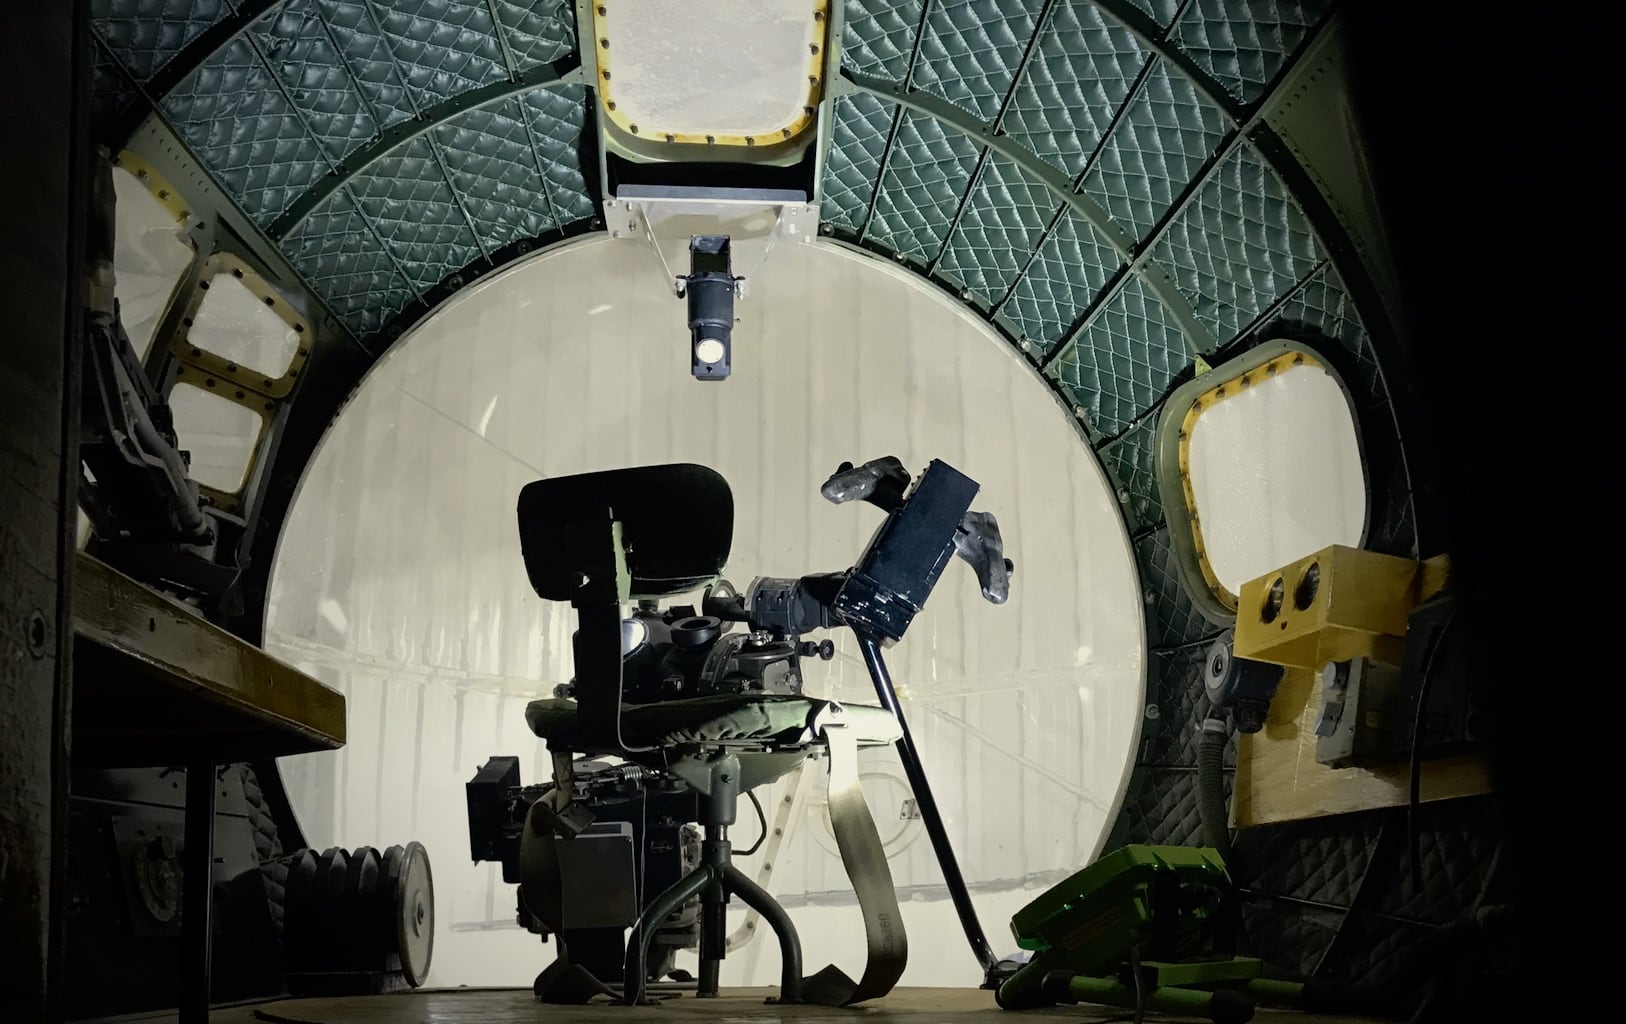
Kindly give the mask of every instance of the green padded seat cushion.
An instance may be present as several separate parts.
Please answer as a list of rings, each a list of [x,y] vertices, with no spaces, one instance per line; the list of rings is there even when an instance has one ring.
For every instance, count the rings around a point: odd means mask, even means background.
[[[623,741],[632,746],[662,747],[725,742],[757,742],[783,746],[808,742],[808,727],[830,702],[804,696],[769,694],[711,696],[650,704],[622,706],[621,730]],[[526,710],[526,722],[536,735],[563,749],[581,750],[576,702],[565,699],[543,699],[530,702]],[[843,704],[847,725],[855,731],[860,744],[892,743],[901,733],[894,718],[884,709],[875,706]]]

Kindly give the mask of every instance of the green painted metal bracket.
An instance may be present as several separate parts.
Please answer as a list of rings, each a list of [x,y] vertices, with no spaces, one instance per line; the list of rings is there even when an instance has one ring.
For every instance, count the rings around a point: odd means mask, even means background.
[[[822,209],[824,173],[832,143],[831,128],[835,99],[846,91],[840,73],[845,8],[843,3],[831,3],[827,15],[829,21],[826,36],[823,76],[825,88],[817,120],[815,141],[816,151],[811,205],[815,210]]]
[[[1318,33],[1264,107],[1265,120],[1273,134],[1310,177],[1362,257],[1391,317],[1400,307],[1392,260],[1367,162],[1351,124],[1353,114],[1341,24],[1335,14],[1328,31]]]
[[[216,178],[200,164],[173,127],[159,113],[151,113],[128,139],[126,148],[146,161],[187,200],[190,215],[185,227],[198,253],[195,268],[212,252],[222,248],[243,257],[298,310],[307,321],[318,326],[319,338],[331,334],[342,336],[361,347],[366,348],[292,265],[276,244],[264,234],[252,217],[243,211]],[[166,338],[176,329],[181,311],[178,303],[159,328],[157,337]],[[154,353],[164,346],[154,344]]]

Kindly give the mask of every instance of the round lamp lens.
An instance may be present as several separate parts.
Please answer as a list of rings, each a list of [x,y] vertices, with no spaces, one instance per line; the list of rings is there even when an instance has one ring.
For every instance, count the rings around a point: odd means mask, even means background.
[[[701,340],[696,346],[695,351],[697,357],[702,363],[713,364],[721,360],[725,353],[725,347],[722,341],[710,338]]]

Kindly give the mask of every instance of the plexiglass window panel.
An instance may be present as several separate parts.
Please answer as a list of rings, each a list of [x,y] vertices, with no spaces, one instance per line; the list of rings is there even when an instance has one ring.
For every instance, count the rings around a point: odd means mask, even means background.
[[[719,385],[691,379],[684,304],[671,296],[647,241],[596,239],[549,252],[463,291],[392,350],[357,392],[310,465],[280,540],[269,600],[266,647],[343,691],[350,703],[347,747],[282,762],[293,805],[314,848],[425,841],[434,863],[438,930],[430,985],[526,984],[554,953],[514,926],[515,888],[502,883],[499,865],[469,863],[464,785],[489,755],[519,755],[526,783],[548,778],[548,754],[523,722],[524,705],[570,677],[571,609],[536,598],[521,564],[514,509],[520,487],[543,476],[687,460],[715,467],[733,487],[736,530],[727,576],[742,588],[756,575],[790,576],[851,566],[882,519],[872,505],[829,505],[817,490],[840,463],[896,454],[916,473],[940,457],[983,485],[974,507],[997,515],[1016,571],[1006,606],[985,603],[968,566],[956,560],[888,662],[991,940],[1007,948],[1006,921],[1026,900],[1096,856],[1122,794],[1144,706],[1142,599],[1115,496],[1065,411],[1010,346],[932,287],[879,260],[822,243],[777,246],[736,310],[733,378]],[[912,949],[904,984],[976,985],[982,976],[961,934],[896,754],[888,747],[863,753],[863,783],[889,851]],[[800,924],[809,972],[833,960],[855,977],[863,965],[862,921],[824,818],[825,768],[817,764],[767,884]],[[837,658],[805,666],[808,693],[873,704],[874,693],[850,634],[836,633]],[[778,951],[760,938],[724,961],[725,984],[777,982]],[[742,801],[735,847],[754,843],[755,812]],[[770,814],[797,784],[790,778],[758,792]],[[762,854],[739,861],[754,876]]]
[[[214,275],[194,316],[187,338],[192,345],[273,378],[282,377],[298,349],[299,335],[241,280],[229,273]]]
[[[178,282],[189,266],[195,252],[177,220],[135,175],[117,166],[112,171],[115,193],[115,294],[120,306],[120,319],[138,356],[144,359]]]
[[[180,448],[190,453],[190,477],[198,483],[228,493],[234,493],[242,486],[258,440],[262,420],[257,412],[190,384],[176,384],[169,397]]]
[[[1347,397],[1337,380],[1320,367],[1303,364],[1263,378],[1202,410],[1190,431],[1190,475],[1203,547],[1216,578],[1235,596],[1243,583],[1332,544],[1358,546],[1363,539],[1368,505],[1367,486],[1353,414]]]
[[[679,5],[662,0],[616,0],[597,21],[602,32],[597,59],[613,72],[604,94],[615,102],[615,120],[639,126],[639,135],[658,139],[668,133],[686,136],[714,135],[763,137],[764,142],[778,142],[781,129],[804,120],[809,98],[809,70],[817,65],[812,46],[822,43],[824,22],[815,20],[811,0],[725,0]]]

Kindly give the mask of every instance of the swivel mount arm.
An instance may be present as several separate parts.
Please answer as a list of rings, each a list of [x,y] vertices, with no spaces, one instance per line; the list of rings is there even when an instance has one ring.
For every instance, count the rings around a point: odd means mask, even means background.
[[[911,476],[896,456],[884,456],[857,466],[845,461],[820,489],[826,499],[837,505],[861,499],[891,514],[897,513],[916,497],[926,479],[924,475],[911,492]],[[991,513],[972,511],[966,508],[952,536],[953,552],[969,564],[977,575],[982,596],[993,604],[1002,604],[1008,599],[1010,575],[1014,572],[1014,563],[1004,556],[1002,540],[997,521]],[[974,495],[978,485],[962,477],[970,487],[970,493]],[[943,465],[947,473],[957,473],[945,464],[934,462],[932,466]],[[928,500],[939,500],[928,493]]]

